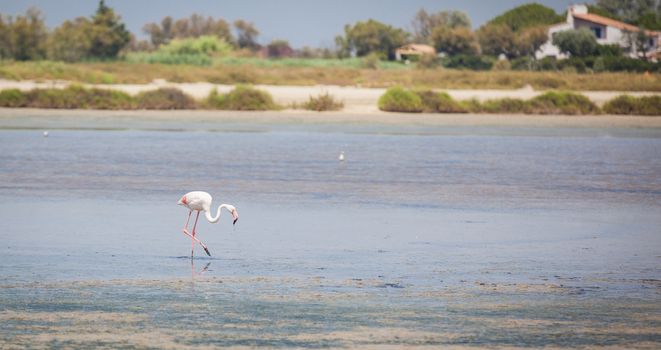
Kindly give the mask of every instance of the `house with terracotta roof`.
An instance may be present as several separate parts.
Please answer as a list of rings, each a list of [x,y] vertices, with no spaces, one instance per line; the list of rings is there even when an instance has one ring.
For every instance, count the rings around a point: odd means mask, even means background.
[[[562,53],[559,48],[552,43],[553,35],[558,32],[575,29],[587,28],[593,32],[599,44],[604,45],[618,44],[632,57],[637,57],[635,50],[631,50],[630,34],[640,31],[638,27],[609,18],[589,13],[586,5],[571,5],[568,10],[566,22],[551,26],[549,29],[549,40],[540,49],[536,54],[537,58],[552,56],[560,59],[567,58],[567,55]],[[659,40],[661,37],[661,33],[654,31],[645,31],[649,39],[645,48],[647,52],[651,55],[655,54],[659,49]]]

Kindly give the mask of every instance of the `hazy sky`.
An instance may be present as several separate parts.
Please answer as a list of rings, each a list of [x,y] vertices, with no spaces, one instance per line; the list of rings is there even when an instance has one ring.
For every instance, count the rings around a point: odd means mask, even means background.
[[[259,43],[267,43],[274,39],[287,39],[293,47],[299,48],[306,45],[316,47],[332,47],[335,36],[342,33],[345,24],[372,18],[394,26],[410,29],[410,23],[418,9],[424,8],[428,11],[451,10],[459,10],[468,13],[473,23],[473,27],[477,27],[496,15],[521,4],[535,2],[523,0],[338,0],[333,1],[325,0],[238,0],[234,1],[208,0],[168,1],[144,0],[106,0],[107,4],[118,12],[130,30],[140,38],[146,38],[141,29],[146,22],[156,22],[169,15],[176,19],[195,13],[217,17],[221,17],[230,22],[241,18],[253,22],[261,33],[258,39]],[[23,13],[32,5],[41,9],[45,16],[47,25],[52,28],[66,20],[80,16],[88,16],[95,11],[98,1],[92,0],[0,0],[0,13],[12,15]],[[576,0],[538,0],[538,2],[553,8],[559,12],[564,11],[569,4],[580,2]]]

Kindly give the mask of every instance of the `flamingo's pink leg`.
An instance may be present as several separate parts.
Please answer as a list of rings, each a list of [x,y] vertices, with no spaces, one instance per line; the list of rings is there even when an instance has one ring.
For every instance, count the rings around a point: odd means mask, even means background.
[[[192,210],[189,210],[189,214],[187,218],[186,224],[185,225],[184,230],[187,230],[189,222],[192,212]]]
[[[194,253],[195,237],[196,231],[196,227],[199,217],[200,211],[197,211],[197,213],[195,221],[192,232],[192,236],[191,247],[192,248],[191,253],[191,257],[193,257]]]
[[[204,243],[200,241],[197,237],[192,236],[187,230],[184,230],[183,234],[187,235],[197,242],[206,250],[208,250],[208,249]]]
[[[182,230],[183,233],[188,236],[191,237],[192,240],[196,241],[203,247],[206,252],[208,252],[208,249],[205,244],[191,234],[188,230],[188,225],[190,218],[190,217],[192,213],[192,209],[189,213],[185,227]],[[198,214],[199,216],[199,211]]]
[[[189,222],[192,212],[192,210],[189,210],[189,215],[188,215],[186,223],[182,231],[183,231],[183,233],[192,237],[193,238],[188,231],[188,226]],[[193,243],[194,245],[194,242]]]

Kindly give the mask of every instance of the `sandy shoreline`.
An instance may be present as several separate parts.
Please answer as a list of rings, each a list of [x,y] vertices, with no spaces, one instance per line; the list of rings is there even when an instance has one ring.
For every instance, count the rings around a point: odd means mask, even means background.
[[[269,92],[277,103],[286,106],[293,104],[306,102],[310,96],[316,96],[326,93],[345,103],[344,113],[370,113],[379,112],[377,105],[378,98],[387,90],[383,88],[368,88],[349,86],[318,85],[312,86],[293,86],[255,85],[256,88]],[[162,80],[157,80],[148,84],[82,84],[87,87],[118,90],[133,95],[146,91],[167,87],[176,88],[197,99],[203,99],[214,89],[221,93],[225,93],[233,89],[234,85],[213,84],[205,82],[191,83],[175,83]],[[530,99],[545,92],[533,90],[530,86],[521,89],[503,90],[495,90],[481,89],[473,90],[447,89],[443,90],[457,100],[465,100],[476,99],[480,101],[505,98]],[[64,81],[17,81],[0,79],[0,90],[14,88],[25,91],[37,88],[64,88],[72,83]],[[655,92],[596,91],[576,91],[587,97],[599,106],[620,95],[642,96],[657,95],[661,93]]]
[[[69,129],[120,129],[124,128],[141,129],[186,130],[201,130],[218,129],[230,125],[258,126],[262,125],[287,126],[372,126],[430,128],[455,127],[501,127],[524,128],[612,128],[661,130],[661,117],[599,115],[595,116],[527,115],[465,114],[414,114],[381,112],[381,111],[357,113],[345,112],[315,112],[295,110],[260,112],[216,111],[202,110],[169,110],[165,111],[143,110],[118,111],[98,110],[24,109],[0,108],[0,128],[9,129],[34,129],[38,128]]]

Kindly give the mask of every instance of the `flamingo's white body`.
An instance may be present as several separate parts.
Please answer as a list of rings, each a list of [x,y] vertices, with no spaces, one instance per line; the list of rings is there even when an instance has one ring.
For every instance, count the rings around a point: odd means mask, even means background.
[[[211,256],[207,247],[200,240],[195,237],[196,233],[196,227],[199,217],[201,211],[204,211],[206,219],[211,223],[215,223],[219,221],[221,213],[221,209],[225,208],[227,210],[231,213],[233,220],[233,224],[236,224],[239,217],[236,209],[233,205],[227,204],[222,204],[218,207],[215,218],[211,216],[211,209],[212,197],[209,193],[201,191],[194,191],[187,193],[176,203],[189,209],[189,212],[185,226],[183,229],[183,233],[191,237],[192,241],[191,257],[193,257],[194,251],[194,245],[196,241],[203,247],[207,255]],[[192,211],[197,211],[196,219],[191,234],[188,230],[188,225]]]

